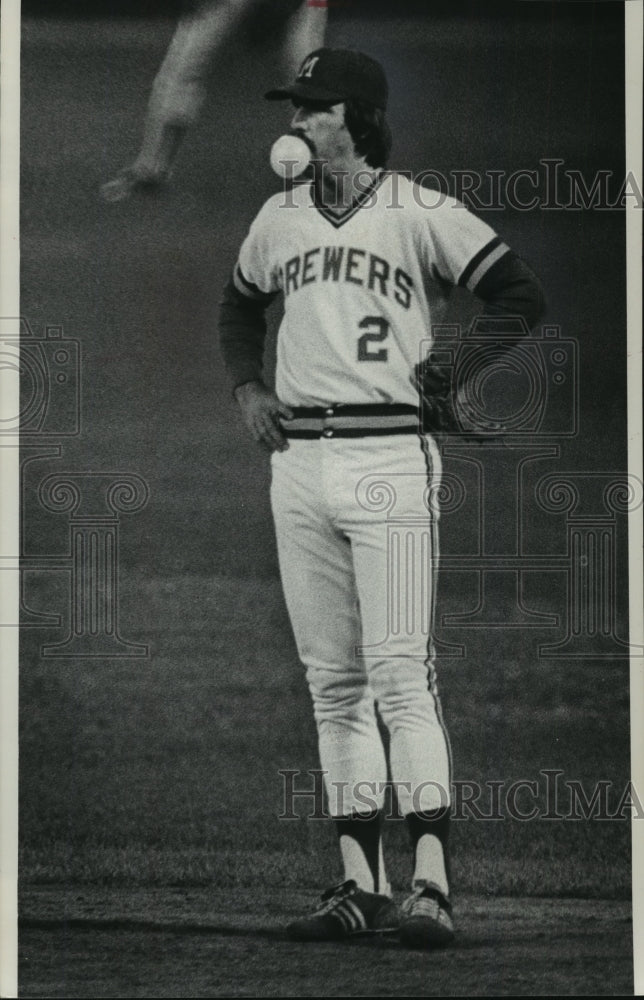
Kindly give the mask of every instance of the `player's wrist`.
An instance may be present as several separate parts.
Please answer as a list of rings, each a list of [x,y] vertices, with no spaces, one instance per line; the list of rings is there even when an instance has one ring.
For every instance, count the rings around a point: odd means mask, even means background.
[[[264,383],[259,379],[250,379],[236,386],[233,390],[233,396],[238,402],[255,391],[265,389]]]

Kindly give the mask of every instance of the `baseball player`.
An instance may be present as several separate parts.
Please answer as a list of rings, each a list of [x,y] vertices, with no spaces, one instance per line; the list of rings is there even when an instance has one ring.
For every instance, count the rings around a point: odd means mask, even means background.
[[[313,149],[313,179],[270,197],[252,223],[222,300],[220,322],[222,351],[244,422],[256,440],[272,453],[271,499],[285,599],[312,698],[330,811],[338,833],[345,879],[325,893],[318,908],[289,924],[289,935],[300,940],[340,939],[361,931],[398,931],[409,946],[438,947],[454,938],[449,881],[450,750],[439,702],[431,644],[431,613],[435,592],[440,454],[435,437],[420,426],[416,371],[453,286],[463,286],[480,299],[488,315],[522,315],[532,327],[543,309],[540,285],[529,267],[483,222],[453,199],[431,197],[405,176],[385,170],[391,139],[385,115],[389,88],[382,66],[361,52],[320,47],[304,60],[293,84],[265,95],[270,99],[290,99],[295,107],[291,128]],[[393,903],[381,843],[381,822],[388,766],[400,809],[408,826],[413,851],[411,889],[400,910]],[[263,381],[264,309],[280,294],[285,309],[278,335],[275,391]],[[376,708],[389,736],[384,748]],[[440,392],[444,373],[435,365]]]
[[[245,17],[258,7],[258,0],[201,0],[191,4],[179,21],[165,57],[154,81],[147,109],[141,148],[134,162],[101,187],[101,195],[108,202],[124,201],[135,192],[158,190],[169,179],[175,159],[187,130],[197,119],[206,96],[207,78],[213,64]],[[308,51],[323,44],[327,18],[327,0],[271,0],[279,9],[279,13],[286,26],[282,59],[287,78],[293,74]]]

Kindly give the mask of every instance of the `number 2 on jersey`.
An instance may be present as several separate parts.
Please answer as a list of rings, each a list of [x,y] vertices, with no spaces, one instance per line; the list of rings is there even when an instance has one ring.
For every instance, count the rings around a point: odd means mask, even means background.
[[[388,335],[390,327],[389,322],[382,317],[376,316],[365,316],[359,324],[359,328],[368,330],[360,336],[358,342],[358,361],[381,361],[386,362],[388,358],[388,352],[386,348],[372,348],[372,343],[384,341]]]

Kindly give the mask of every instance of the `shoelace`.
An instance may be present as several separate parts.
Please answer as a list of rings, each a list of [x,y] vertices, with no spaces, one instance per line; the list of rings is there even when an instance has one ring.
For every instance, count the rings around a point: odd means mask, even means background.
[[[446,899],[444,902],[441,895],[438,899],[433,895],[425,895],[427,887],[422,885],[413,890],[413,894],[402,903],[402,910],[405,914],[409,914],[420,904],[422,908],[425,912],[430,912],[437,917],[442,909],[449,915],[449,903]]]
[[[329,912],[336,908],[342,902],[354,894],[355,885],[350,882],[346,882],[330,888],[322,896],[320,905],[316,908],[316,912],[323,913]]]
[[[405,913],[409,913],[415,904],[425,891],[425,886],[416,888],[413,892],[413,894],[403,901],[401,909]]]

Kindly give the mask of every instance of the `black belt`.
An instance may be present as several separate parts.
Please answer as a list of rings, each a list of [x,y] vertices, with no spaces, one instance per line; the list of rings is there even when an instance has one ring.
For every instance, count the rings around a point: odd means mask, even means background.
[[[403,433],[419,433],[419,412],[417,407],[406,404],[334,404],[327,406],[305,407],[291,407],[294,419],[282,422],[282,431],[287,438],[344,438],[387,435]]]

